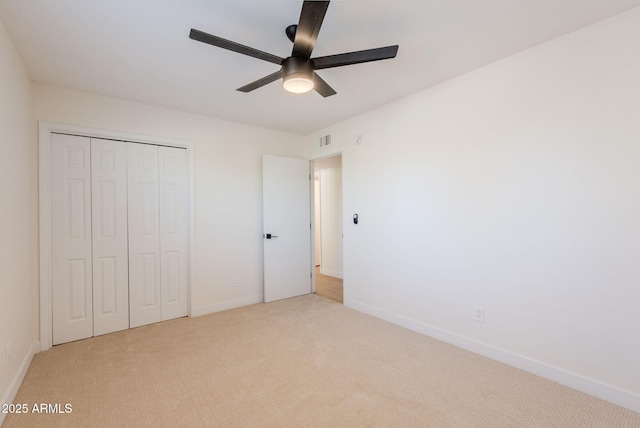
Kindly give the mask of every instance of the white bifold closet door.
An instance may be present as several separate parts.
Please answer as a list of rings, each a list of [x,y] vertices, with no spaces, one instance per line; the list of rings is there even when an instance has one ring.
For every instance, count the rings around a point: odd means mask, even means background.
[[[58,134],[52,134],[52,200],[51,209],[52,231],[52,265],[53,345],[129,328],[128,283],[126,158],[125,142],[121,142]]]
[[[52,336],[54,345],[93,336],[93,292],[92,281],[91,194],[90,143],[89,138],[52,134],[51,161],[52,172],[51,188],[52,282],[53,325]]]
[[[188,295],[188,237],[186,163],[186,150],[182,149],[134,143],[128,143],[127,148],[128,153],[129,241],[129,266],[130,284],[129,293],[130,315],[130,326],[135,327],[187,315]]]
[[[162,309],[162,320],[166,320],[186,316],[188,312],[188,249],[189,237],[187,163],[186,149],[159,146],[159,184],[161,283]]]
[[[53,134],[51,146],[51,196],[53,345],[187,315],[188,301],[188,193],[186,149],[182,149],[58,134]]]
[[[94,335],[100,335],[129,328],[128,281],[127,186],[126,173],[127,155],[125,142],[95,139],[91,139],[92,205],[93,291]]]

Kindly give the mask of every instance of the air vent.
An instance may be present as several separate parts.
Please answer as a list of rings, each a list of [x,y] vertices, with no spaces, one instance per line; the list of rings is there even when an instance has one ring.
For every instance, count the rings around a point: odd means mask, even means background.
[[[331,145],[331,135],[330,134],[320,137],[319,141],[320,143],[320,147],[323,147]]]

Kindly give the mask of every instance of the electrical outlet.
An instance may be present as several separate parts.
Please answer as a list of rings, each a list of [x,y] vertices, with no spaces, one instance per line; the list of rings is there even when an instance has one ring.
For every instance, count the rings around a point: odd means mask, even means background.
[[[239,287],[240,283],[239,282],[239,275],[236,275],[233,279],[233,286],[235,287]]]
[[[474,320],[478,322],[484,322],[484,307],[480,306],[474,306]]]

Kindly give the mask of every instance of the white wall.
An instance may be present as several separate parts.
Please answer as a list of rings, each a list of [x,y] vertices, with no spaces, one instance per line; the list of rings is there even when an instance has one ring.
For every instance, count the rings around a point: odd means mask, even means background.
[[[320,205],[321,260],[320,273],[327,275],[340,278],[343,278],[342,226],[342,191],[341,166],[321,169],[318,173],[319,179]]]
[[[11,402],[37,346],[33,341],[37,334],[37,325],[33,318],[38,305],[34,307],[38,265],[37,246],[37,199],[35,191],[37,187],[37,153],[34,137],[35,128],[31,120],[31,104],[30,81],[5,30],[4,24],[0,21],[0,194],[2,198],[0,202],[0,403]],[[7,364],[6,347],[10,342],[12,356]],[[0,424],[5,415],[0,413]]]
[[[640,9],[635,9],[308,136],[308,156],[316,159],[337,151],[343,154],[345,245],[345,304],[404,325],[640,411],[640,167]],[[313,148],[318,137],[331,132],[333,148]],[[485,306],[485,323],[473,321],[473,305]],[[351,224],[352,213],[360,214],[360,225]],[[362,144],[354,143],[357,134],[362,134]]]
[[[262,154],[304,158],[304,147],[299,136],[244,125],[193,114],[145,105],[43,85],[34,85],[34,114],[36,120],[147,136],[192,141],[195,145],[195,273],[191,287],[194,303],[194,314],[198,315],[262,301]],[[239,276],[239,287],[234,287],[233,278]]]

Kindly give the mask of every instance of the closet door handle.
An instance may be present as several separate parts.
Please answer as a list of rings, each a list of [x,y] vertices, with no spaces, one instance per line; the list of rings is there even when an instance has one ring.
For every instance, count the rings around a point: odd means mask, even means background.
[[[275,235],[274,235],[267,233],[268,234],[263,234],[263,238],[268,239],[276,238],[279,236]]]

